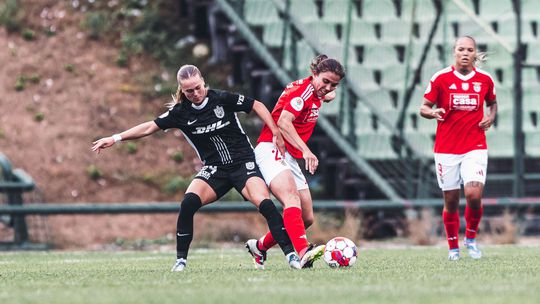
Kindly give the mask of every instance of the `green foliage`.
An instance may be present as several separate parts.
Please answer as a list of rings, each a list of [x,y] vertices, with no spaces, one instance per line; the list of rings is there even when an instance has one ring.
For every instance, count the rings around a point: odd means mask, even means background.
[[[15,83],[14,87],[16,91],[23,91],[25,89],[26,83],[26,77],[22,75],[18,77]]]
[[[45,114],[43,112],[39,112],[34,114],[34,119],[36,122],[40,122],[44,120],[45,118]]]
[[[69,63],[65,63],[67,64],[64,64],[64,70],[71,73],[72,72],[74,72],[75,68],[73,64]]]
[[[465,258],[456,262],[446,261],[446,249],[431,247],[421,247],[398,249],[377,248],[373,249],[359,248],[359,259],[353,267],[348,269],[331,269],[321,261],[316,261],[313,268],[296,271],[289,269],[280,250],[269,250],[265,271],[256,271],[248,254],[238,246],[236,248],[222,247],[216,249],[190,250],[187,267],[183,273],[171,273],[170,269],[175,259],[172,247],[168,252],[65,252],[61,251],[39,252],[5,252],[0,254],[3,265],[0,269],[3,289],[10,291],[2,293],[2,303],[239,303],[271,303],[395,303],[408,304],[453,303],[457,304],[484,303],[538,303],[540,292],[538,285],[538,275],[540,271],[540,246],[507,246],[485,247],[486,258],[478,261]],[[133,247],[144,245],[150,241],[138,240],[118,240],[119,245],[134,242]],[[196,230],[193,248],[200,244]],[[231,221],[230,225],[234,227],[236,223]]]
[[[171,194],[175,194],[180,192],[186,190],[191,182],[191,176],[190,178],[186,178],[179,176],[175,176],[164,186],[163,191],[166,193]]]
[[[128,154],[133,154],[137,153],[137,144],[134,142],[126,142],[123,146],[123,147]]]
[[[108,27],[107,19],[104,12],[99,11],[97,12],[89,12],[86,17],[86,19],[84,23],[84,27],[89,31],[89,38],[97,40],[107,31]]]
[[[97,180],[103,177],[103,174],[99,168],[95,165],[91,165],[86,168],[86,172],[88,176],[91,180]]]
[[[177,151],[170,155],[172,160],[178,163],[179,163],[183,162],[184,158],[184,153],[181,151]]]
[[[121,50],[118,55],[117,59],[116,60],[116,64],[120,67],[126,67],[128,66],[128,62],[129,58],[127,53],[125,50]]]
[[[21,27],[21,21],[22,19],[19,4],[17,0],[7,0],[0,2],[0,25],[4,26],[8,32],[14,32],[18,31]]]
[[[22,36],[25,40],[30,41],[34,40],[36,36],[36,34],[34,30],[28,28],[24,28],[21,33]]]
[[[40,81],[40,75],[36,73],[33,74],[29,77],[29,81],[34,84],[38,84]]]

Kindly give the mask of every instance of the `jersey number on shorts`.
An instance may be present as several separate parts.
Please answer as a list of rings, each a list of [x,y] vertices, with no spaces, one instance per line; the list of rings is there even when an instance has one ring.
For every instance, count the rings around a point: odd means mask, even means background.
[[[278,161],[282,160],[283,159],[279,151],[280,150],[275,149],[273,150],[272,151],[272,152],[274,155],[275,160]]]

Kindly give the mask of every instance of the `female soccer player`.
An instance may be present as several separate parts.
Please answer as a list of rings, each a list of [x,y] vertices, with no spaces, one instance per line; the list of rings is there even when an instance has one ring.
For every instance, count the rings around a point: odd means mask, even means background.
[[[303,268],[311,267],[314,260],[318,259],[323,254],[324,245],[316,247],[310,246],[307,240],[305,229],[314,222],[312,200],[308,185],[297,160],[303,158],[305,162],[305,169],[312,174],[317,170],[318,160],[306,144],[314,129],[322,103],[331,101],[335,95],[334,91],[345,75],[343,67],[337,60],[329,58],[325,55],[320,55],[313,59],[310,67],[312,75],[306,78],[295,81],[287,85],[280,97],[272,112],[272,119],[276,122],[284,137],[287,151],[283,154],[272,141],[271,125],[264,126],[255,149],[256,160],[267,184],[272,192],[284,207],[283,215],[285,227],[293,244],[301,259],[301,264]],[[246,241],[246,246],[253,258],[257,269],[263,269],[267,250],[276,244],[272,234],[268,233],[258,240],[254,239]]]
[[[454,261],[460,259],[458,237],[460,224],[459,215],[460,183],[463,183],[466,200],[465,216],[466,228],[464,244],[471,258],[480,259],[483,253],[477,248],[476,235],[483,212],[481,199],[485,182],[488,157],[485,133],[489,128],[494,120],[497,112],[496,93],[492,77],[486,72],[476,68],[478,62],[484,60],[485,55],[477,52],[475,40],[471,37],[465,36],[457,39],[454,46],[455,64],[435,73],[426,89],[423,103],[420,109],[420,116],[429,119],[437,119],[437,128],[434,149],[434,157],[437,175],[438,183],[443,192],[444,201],[443,220],[449,246],[449,254],[448,259]],[[489,113],[484,115],[484,103],[489,109]]]
[[[183,65],[177,73],[178,88],[173,104],[169,110],[154,120],[143,123],[123,132],[97,140],[93,144],[92,150],[98,153],[103,149],[111,146],[118,141],[137,139],[154,133],[161,129],[179,128],[185,137],[197,152],[204,165],[189,186],[182,201],[177,223],[177,259],[171,271],[182,271],[186,266],[189,246],[193,238],[193,218],[196,211],[204,205],[212,203],[228,192],[233,187],[256,206],[261,214],[266,218],[270,230],[284,252],[291,268],[300,268],[300,261],[284,228],[282,217],[269,197],[269,193],[256,164],[253,149],[237,118],[236,112],[249,112],[253,109],[270,129],[271,140],[280,150],[284,150],[283,139],[269,112],[261,102],[245,96],[218,90],[208,89],[198,68],[192,65]]]

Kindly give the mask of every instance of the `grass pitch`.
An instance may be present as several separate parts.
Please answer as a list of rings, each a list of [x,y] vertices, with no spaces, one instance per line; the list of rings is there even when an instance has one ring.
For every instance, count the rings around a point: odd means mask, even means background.
[[[467,303],[540,303],[540,247],[488,246],[482,248],[486,257],[481,260],[472,260],[463,252],[461,261],[451,262],[446,260],[447,250],[442,248],[380,249],[360,250],[359,261],[350,269],[331,269],[319,260],[313,269],[295,271],[288,268],[280,251],[270,250],[266,271],[256,271],[247,252],[237,249],[192,250],[187,269],[182,273],[168,272],[174,261],[174,253],[127,252],[79,253],[55,252],[26,252],[0,253],[0,303],[254,303]]]

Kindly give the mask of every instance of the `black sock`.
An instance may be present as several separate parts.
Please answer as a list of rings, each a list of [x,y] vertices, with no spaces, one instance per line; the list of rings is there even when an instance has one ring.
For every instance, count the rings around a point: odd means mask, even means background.
[[[278,211],[271,199],[264,199],[259,206],[259,211],[266,219],[271,233],[273,237],[276,241],[284,253],[286,255],[292,252],[294,252],[294,248],[290,239],[285,229],[282,216]]]
[[[194,215],[198,209],[202,206],[201,201],[199,196],[193,193],[187,193],[184,198],[181,204],[177,222],[176,236],[177,246],[176,245],[177,253],[177,259],[183,258],[187,259],[188,252],[190,244],[193,238],[193,219]]]

